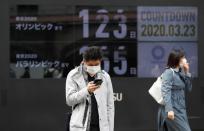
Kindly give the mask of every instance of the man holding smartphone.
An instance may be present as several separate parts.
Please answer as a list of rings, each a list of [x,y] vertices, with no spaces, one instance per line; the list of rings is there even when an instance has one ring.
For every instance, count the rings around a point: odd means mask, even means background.
[[[112,84],[109,74],[102,70],[101,69],[102,53],[98,47],[89,47],[83,54],[83,61],[80,66],[70,71],[67,77],[66,82],[66,102],[70,107],[71,105],[73,110],[70,122],[70,131],[114,131],[114,106],[113,91]]]

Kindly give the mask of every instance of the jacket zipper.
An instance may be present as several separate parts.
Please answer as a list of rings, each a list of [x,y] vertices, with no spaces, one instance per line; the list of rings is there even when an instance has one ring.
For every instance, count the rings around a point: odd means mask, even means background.
[[[84,125],[86,120],[88,109],[88,101],[86,99],[86,104],[84,114],[84,115],[82,123],[84,127]]]

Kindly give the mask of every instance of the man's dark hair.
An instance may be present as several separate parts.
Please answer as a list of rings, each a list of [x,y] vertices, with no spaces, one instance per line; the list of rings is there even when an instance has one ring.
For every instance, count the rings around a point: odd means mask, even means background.
[[[83,54],[83,58],[85,61],[96,60],[101,60],[102,58],[102,53],[99,47],[93,46],[91,47],[90,47],[86,50],[85,51]]]
[[[179,49],[176,50],[175,48],[174,51],[173,49],[169,55],[167,65],[168,68],[176,68],[179,64],[181,58],[185,57],[185,55],[183,51]]]

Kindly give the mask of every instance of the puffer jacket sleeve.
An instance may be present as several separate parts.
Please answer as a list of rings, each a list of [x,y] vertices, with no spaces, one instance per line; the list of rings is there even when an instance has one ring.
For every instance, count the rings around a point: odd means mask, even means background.
[[[76,81],[75,83],[71,76],[69,73],[66,80],[66,101],[67,105],[72,106],[76,105],[85,101],[88,96],[90,96],[89,92],[88,92],[87,88],[83,88],[80,90],[79,91],[76,83]]]
[[[171,90],[173,85],[173,75],[174,75],[172,70],[170,69],[166,69],[162,75],[162,85],[161,90],[164,101],[165,108],[165,112],[173,111],[173,109],[171,99],[171,92],[172,94]]]
[[[182,76],[185,83],[186,90],[190,92],[192,89],[192,80],[191,73],[184,73],[184,71],[183,71],[179,74],[181,74],[181,78]]]

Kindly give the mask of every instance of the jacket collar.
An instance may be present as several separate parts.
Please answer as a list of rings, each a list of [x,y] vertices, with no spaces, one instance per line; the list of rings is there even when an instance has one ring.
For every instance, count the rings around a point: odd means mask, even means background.
[[[180,68],[171,68],[176,72],[180,72]]]
[[[87,81],[88,80],[88,76],[84,69],[84,68],[83,64],[79,64],[81,65],[77,67],[77,69],[76,73],[73,77],[74,79],[78,81],[83,81],[81,80],[85,81],[83,80]]]
[[[173,69],[173,71],[177,72],[177,73],[181,71],[181,68],[174,68],[170,68]],[[171,69],[169,68],[171,67],[166,67],[166,69]]]

